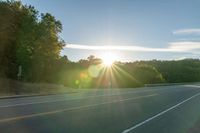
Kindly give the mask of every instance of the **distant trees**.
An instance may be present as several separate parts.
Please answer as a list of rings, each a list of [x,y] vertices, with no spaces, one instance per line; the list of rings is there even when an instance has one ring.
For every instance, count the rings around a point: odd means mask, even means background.
[[[142,86],[145,84],[161,83],[165,82],[165,80],[162,75],[154,66],[142,63],[132,62],[134,63],[127,63],[115,62],[113,66],[109,68],[103,65],[102,64],[102,60],[92,55],[86,59],[82,59],[78,62],[71,62],[67,64],[66,65],[62,71],[61,77],[57,79],[62,79],[62,84],[67,84],[65,85],[80,88],[103,88],[116,87],[120,88],[127,87],[137,87]]]
[[[125,84],[122,86],[130,87],[139,86],[143,86],[145,84],[150,84],[161,83],[165,82],[165,80],[160,72],[154,67],[150,65],[142,63],[134,62],[130,63],[129,61],[129,63],[125,63],[115,64],[116,66],[116,71],[117,69],[116,75],[119,75],[119,81],[116,82],[120,83],[118,82],[125,82],[121,84]]]
[[[184,59],[186,60],[172,61],[155,61],[157,60],[142,62],[143,63],[148,64],[154,66],[158,71],[162,73],[163,77],[166,81],[167,82],[173,83],[182,82],[195,82],[200,81],[200,60],[198,59]]]
[[[133,65],[130,69],[130,66],[128,66],[129,68],[129,72],[131,72],[132,76],[133,74],[135,78],[143,84],[152,84],[165,82],[165,81],[162,75],[157,69],[156,67],[150,65],[144,64],[138,64],[137,63],[133,64]]]
[[[171,83],[192,82],[196,82],[200,81],[200,60],[198,59],[184,59],[186,60],[168,61],[162,61],[154,60],[148,61],[126,62],[117,62],[116,61],[111,70],[104,70],[100,71],[100,73],[98,77],[92,78],[91,83],[93,87],[108,87],[109,82],[113,83],[112,84],[112,87],[135,87],[142,86],[145,84],[166,83]],[[87,70],[90,65],[95,64],[96,60],[98,60],[99,59],[93,56],[91,56],[86,60],[82,59],[78,62],[73,65],[78,66],[80,67],[77,69]],[[110,73],[111,79],[109,76]],[[100,65],[101,61],[99,61]]]

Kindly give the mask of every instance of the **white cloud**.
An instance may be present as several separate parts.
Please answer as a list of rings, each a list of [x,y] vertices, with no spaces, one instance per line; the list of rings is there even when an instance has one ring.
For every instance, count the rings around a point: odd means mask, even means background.
[[[182,29],[174,31],[173,32],[174,35],[200,35],[200,28],[192,28],[190,29]]]
[[[199,57],[200,53],[200,42],[198,41],[199,42],[189,41],[184,41],[180,42],[174,42],[170,43],[169,47],[167,48],[172,49],[174,50],[177,51],[184,53],[183,52],[192,54],[193,55],[198,55]]]
[[[155,48],[145,47],[130,45],[131,46],[127,46],[119,45],[121,46],[115,45],[90,45],[74,44],[68,44],[67,43],[66,48],[77,49],[93,50],[115,50],[130,51],[151,52],[174,52],[172,51],[176,52],[172,49],[164,48]]]
[[[200,53],[200,52],[197,51],[200,51],[200,42],[190,41],[181,41],[177,42],[173,42],[169,43],[169,46],[165,48],[156,48],[144,47],[132,45],[126,45],[128,46],[120,45],[121,46],[115,45],[92,45],[74,44],[67,44],[65,48],[75,49],[92,50],[112,50],[129,51],[147,52],[179,52],[196,53]]]
[[[186,51],[190,51],[200,49],[200,42],[187,41],[183,41],[181,42],[174,42],[170,43],[169,49],[172,49],[176,51],[184,51],[182,52]]]

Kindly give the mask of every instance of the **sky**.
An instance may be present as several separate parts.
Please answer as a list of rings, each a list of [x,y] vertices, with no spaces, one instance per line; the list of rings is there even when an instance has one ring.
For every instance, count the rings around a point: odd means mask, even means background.
[[[153,59],[166,60],[177,60],[187,58],[200,58],[200,0],[47,0],[21,0],[25,4],[32,5],[41,13],[50,13],[57,18],[56,19],[60,20],[63,26],[63,30],[60,36],[66,43],[65,48],[61,51],[61,55],[67,55],[70,60],[77,61],[83,58],[86,58],[90,55],[94,55],[100,57],[107,52],[111,52],[118,56],[117,60],[122,61],[149,60]]]

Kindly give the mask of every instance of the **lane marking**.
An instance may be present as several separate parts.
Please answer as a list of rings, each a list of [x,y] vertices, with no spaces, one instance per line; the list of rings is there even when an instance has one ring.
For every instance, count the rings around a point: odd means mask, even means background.
[[[28,105],[39,104],[52,103],[56,102],[69,101],[76,100],[85,99],[98,97],[109,96],[116,96],[126,94],[139,93],[141,92],[129,92],[127,93],[113,94],[109,95],[107,94],[105,95],[91,96],[86,97],[82,98],[78,98],[66,99],[62,99],[50,101],[37,102],[27,103],[21,103],[17,104],[7,105],[0,106],[0,108],[6,108],[10,107],[23,106]],[[149,89],[148,91],[150,91]]]
[[[142,122],[135,125],[123,131],[122,133],[128,133],[141,126],[147,123],[160,116],[174,109],[188,101],[200,95],[200,92],[190,97],[175,105],[157,114],[147,119]]]
[[[173,88],[165,88],[159,89],[161,88],[157,88],[155,89],[141,90],[137,90],[125,92],[120,93],[116,94],[109,94],[101,95],[93,96],[89,96],[81,98],[64,99],[54,100],[49,101],[37,102],[21,103],[18,104],[4,105],[1,106],[0,104],[0,108],[5,108],[12,107],[21,106],[30,105],[39,104],[52,103],[56,102],[69,101],[76,100],[85,99],[98,97],[111,96],[116,96],[126,94],[133,94],[147,92],[155,91],[159,90],[163,91],[164,90],[172,89],[174,91],[176,90]]]
[[[185,85],[183,86],[189,87],[200,88],[200,86],[198,85]]]
[[[108,104],[121,102],[126,101],[138,99],[144,98],[153,97],[159,94],[150,94],[152,95],[148,95],[136,97],[123,99],[119,100],[115,100],[110,102],[105,102],[96,104],[86,105],[81,106],[77,107],[68,108],[52,111],[39,113],[27,115],[14,117],[10,118],[0,119],[0,123],[7,122],[11,121],[24,119],[29,118],[40,116],[54,114],[68,111],[77,110],[83,109],[91,107],[99,106],[100,105],[104,105]]]

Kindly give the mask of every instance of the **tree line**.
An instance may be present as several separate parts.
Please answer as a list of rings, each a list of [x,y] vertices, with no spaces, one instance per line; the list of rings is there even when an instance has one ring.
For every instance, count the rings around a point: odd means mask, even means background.
[[[49,13],[40,13],[32,6],[24,5],[19,1],[0,1],[0,73],[0,77],[18,80],[26,82],[42,83],[40,82],[62,84],[69,87],[78,88],[94,88],[117,87],[134,87],[143,86],[144,84],[167,83],[190,82],[195,82],[200,81],[200,59],[188,59],[176,61],[161,61],[157,60],[129,62],[115,62],[111,68],[102,66],[102,60],[99,58],[94,56],[90,56],[86,59],[82,59],[77,62],[73,62],[68,59],[67,56],[61,56],[60,51],[65,47],[65,43],[58,34],[62,32],[62,23]]]

